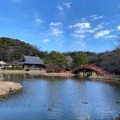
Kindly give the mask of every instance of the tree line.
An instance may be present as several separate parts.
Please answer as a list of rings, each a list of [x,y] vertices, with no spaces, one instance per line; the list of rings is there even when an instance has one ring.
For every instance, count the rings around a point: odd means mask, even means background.
[[[32,56],[36,56],[40,57],[43,61],[45,63],[46,67],[50,68],[51,66],[57,68],[57,67],[66,70],[70,70],[82,64],[89,64],[96,65],[110,72],[114,72],[115,73],[120,74],[120,39],[118,39],[116,48],[112,51],[107,51],[102,53],[86,52],[78,51],[70,52],[66,52],[62,53],[55,51],[51,51],[50,53],[46,51],[43,51],[39,49],[35,46],[31,45],[20,40],[16,39],[1,37],[0,40],[0,60],[6,61],[6,62],[14,64],[18,64],[19,62],[23,60],[24,55]]]

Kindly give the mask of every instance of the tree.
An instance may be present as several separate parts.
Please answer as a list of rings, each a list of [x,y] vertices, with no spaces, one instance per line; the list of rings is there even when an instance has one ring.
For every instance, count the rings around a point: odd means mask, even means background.
[[[71,69],[73,62],[73,60],[71,56],[66,56],[67,64],[66,65],[66,69],[69,70]]]
[[[110,72],[114,72],[115,73],[120,74],[120,61],[119,63],[120,59],[120,49],[115,49],[117,50],[114,50],[110,52],[108,52],[108,51],[101,54],[99,54],[100,58],[104,59],[99,63],[100,67],[104,68],[105,69]]]
[[[89,63],[88,62],[86,54],[82,53],[77,53],[73,59],[73,67],[75,67],[85,64]]]
[[[51,53],[47,55],[44,61],[45,64],[51,63],[55,64],[64,69],[66,69],[66,57],[62,54],[58,52],[54,51],[51,51]]]
[[[26,43],[23,41],[15,39],[3,37],[0,37],[0,60],[1,60],[11,63],[13,61],[20,61],[22,60],[24,55],[33,56],[38,56],[43,59],[46,55],[46,52],[41,51],[36,47],[27,43]]]
[[[120,36],[119,34],[115,42],[115,47],[118,49],[120,49]]]

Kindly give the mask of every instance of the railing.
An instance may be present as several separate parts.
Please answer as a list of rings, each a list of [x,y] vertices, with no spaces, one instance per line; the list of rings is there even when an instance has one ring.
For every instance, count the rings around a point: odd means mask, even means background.
[[[74,72],[79,70],[80,69],[90,69],[97,72],[101,75],[110,75],[110,73],[102,68],[94,65],[82,65],[77,67],[72,70],[71,69],[71,73],[75,73]]]

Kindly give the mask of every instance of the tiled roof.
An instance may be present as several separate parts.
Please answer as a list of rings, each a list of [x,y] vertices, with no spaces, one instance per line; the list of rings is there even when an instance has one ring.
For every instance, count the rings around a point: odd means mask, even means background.
[[[39,57],[31,56],[24,56],[24,62],[21,63],[28,64],[37,64],[35,65],[43,64],[43,63],[40,59]]]

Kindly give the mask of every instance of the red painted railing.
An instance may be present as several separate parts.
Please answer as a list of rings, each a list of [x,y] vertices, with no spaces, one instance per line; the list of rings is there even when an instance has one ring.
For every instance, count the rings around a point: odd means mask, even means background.
[[[89,69],[95,71],[101,75],[110,75],[110,73],[102,68],[94,65],[83,65],[79,66],[75,68],[72,70],[71,69],[71,73],[75,73],[77,71],[81,69]]]

